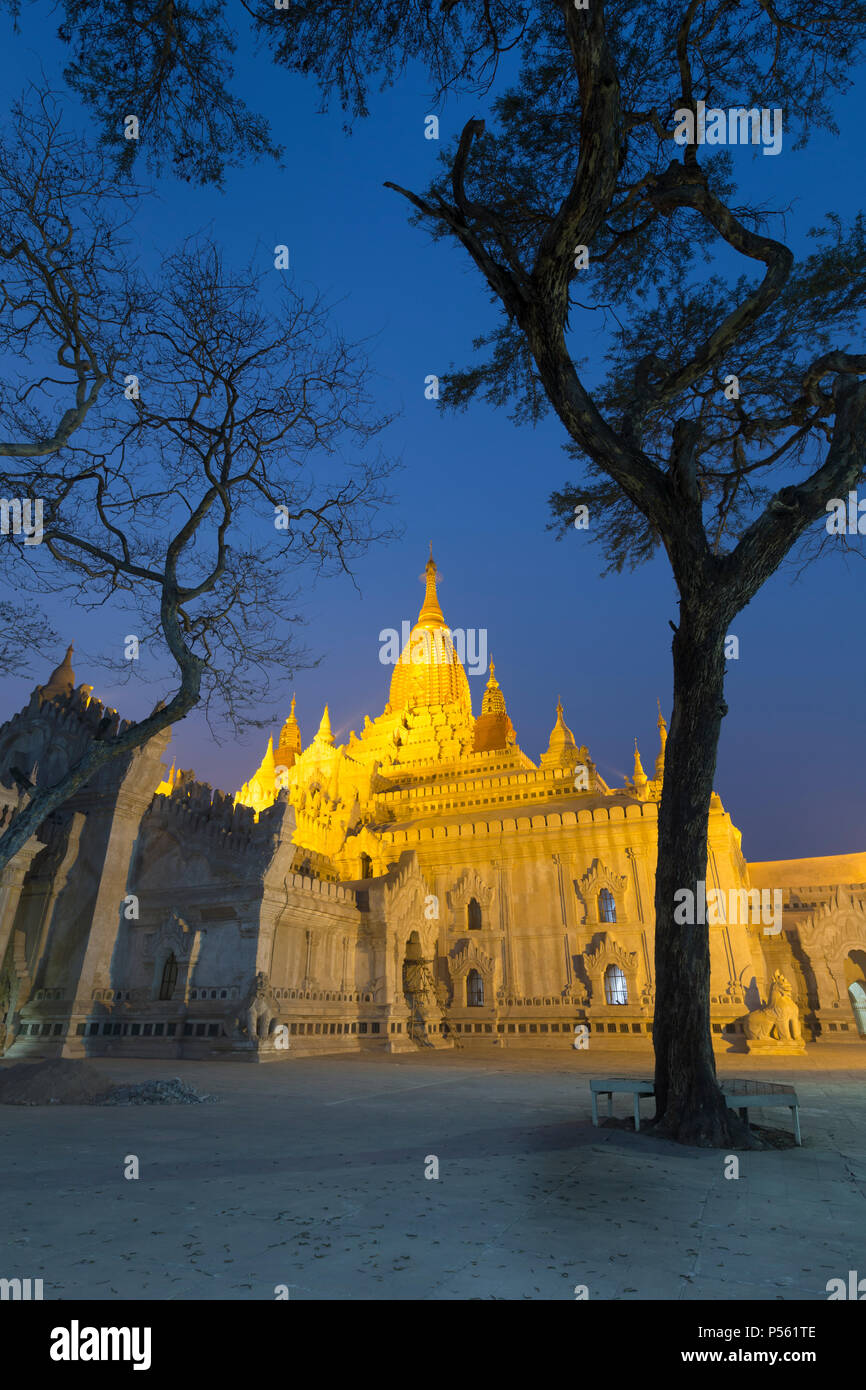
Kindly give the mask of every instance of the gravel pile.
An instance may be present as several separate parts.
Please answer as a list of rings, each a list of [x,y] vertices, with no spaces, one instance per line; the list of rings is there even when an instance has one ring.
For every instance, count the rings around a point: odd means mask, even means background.
[[[131,1085],[115,1086],[106,1074],[93,1067],[90,1062],[67,1059],[52,1059],[33,1063],[19,1063],[13,1066],[0,1066],[0,1105],[24,1105],[33,1106],[54,1104],[77,1105],[165,1105],[215,1103],[218,1097],[200,1093],[177,1078],[170,1080],[150,1080]]]
[[[216,1103],[218,1097],[200,1093],[177,1078],[170,1080],[153,1080],[132,1085],[114,1088],[109,1095],[94,1103],[105,1105],[143,1105]]]

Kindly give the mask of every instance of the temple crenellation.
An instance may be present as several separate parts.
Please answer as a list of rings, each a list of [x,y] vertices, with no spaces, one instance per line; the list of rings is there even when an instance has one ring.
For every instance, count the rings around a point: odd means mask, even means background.
[[[287,1062],[317,1052],[524,1045],[569,1048],[581,1028],[591,1043],[650,1047],[654,999],[654,875],[667,724],[658,708],[659,750],[648,776],[635,741],[633,775],[614,789],[569,727],[559,699],[549,741],[536,762],[520,748],[492,659],[479,713],[474,716],[468,680],[439,603],[436,566],[430,553],[423,606],[393,670],[385,709],[338,744],[326,705],[311,741],[304,743],[293,697],[291,711],[250,778],[234,796],[198,781],[190,770],[166,769],[168,733],[113,761],[46,821],[0,876],[0,1051],[13,1057],[107,1055],[217,1057]],[[796,1050],[823,1037],[866,1038],[866,853],[748,864],[732,817],[714,793],[709,815],[707,884],[727,901],[778,894],[783,916],[778,934],[732,912],[710,917],[712,1029],[719,1047]],[[71,647],[55,673],[0,730],[0,817],[6,825],[26,802],[33,782],[57,779],[95,738],[130,725],[74,681]]]

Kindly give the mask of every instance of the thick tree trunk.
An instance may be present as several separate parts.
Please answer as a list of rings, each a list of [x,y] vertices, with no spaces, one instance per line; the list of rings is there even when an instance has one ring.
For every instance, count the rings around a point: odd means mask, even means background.
[[[724,716],[725,631],[710,613],[710,602],[704,610],[690,615],[681,604],[681,622],[673,641],[674,699],[670,732],[666,747],[663,791],[659,817],[655,949],[656,991],[653,1036],[655,1054],[656,1124],[660,1131],[679,1141],[706,1147],[728,1146],[753,1147],[754,1141],[734,1111],[728,1110],[717,1083],[710,1020],[710,966],[708,926],[704,923],[678,924],[674,921],[675,891],[688,888],[697,897],[699,883],[705,883],[707,862],[707,826],[721,723]]]

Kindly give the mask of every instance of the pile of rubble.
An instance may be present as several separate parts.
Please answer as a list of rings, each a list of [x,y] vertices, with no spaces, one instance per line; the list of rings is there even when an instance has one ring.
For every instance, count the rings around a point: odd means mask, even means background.
[[[218,1098],[212,1095],[199,1093],[178,1078],[170,1080],[152,1080],[126,1086],[116,1087],[105,1097],[96,1103],[104,1105],[139,1105],[215,1103]]]

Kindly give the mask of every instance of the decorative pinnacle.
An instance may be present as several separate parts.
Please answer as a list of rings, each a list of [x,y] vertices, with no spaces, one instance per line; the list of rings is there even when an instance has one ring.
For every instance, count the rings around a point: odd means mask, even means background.
[[[329,707],[326,703],[322,718],[316,737],[324,740],[332,744],[334,743],[329,714]]]
[[[634,782],[642,784],[647,781],[646,775],[641,763],[637,738],[635,737],[634,743],[635,747],[634,758]]]
[[[430,546],[430,557],[425,567],[425,576],[426,584],[425,597],[418,618],[418,623],[431,622],[438,625],[444,625],[445,620],[439,602],[436,588],[438,576],[436,565],[433,557],[432,540]]]

